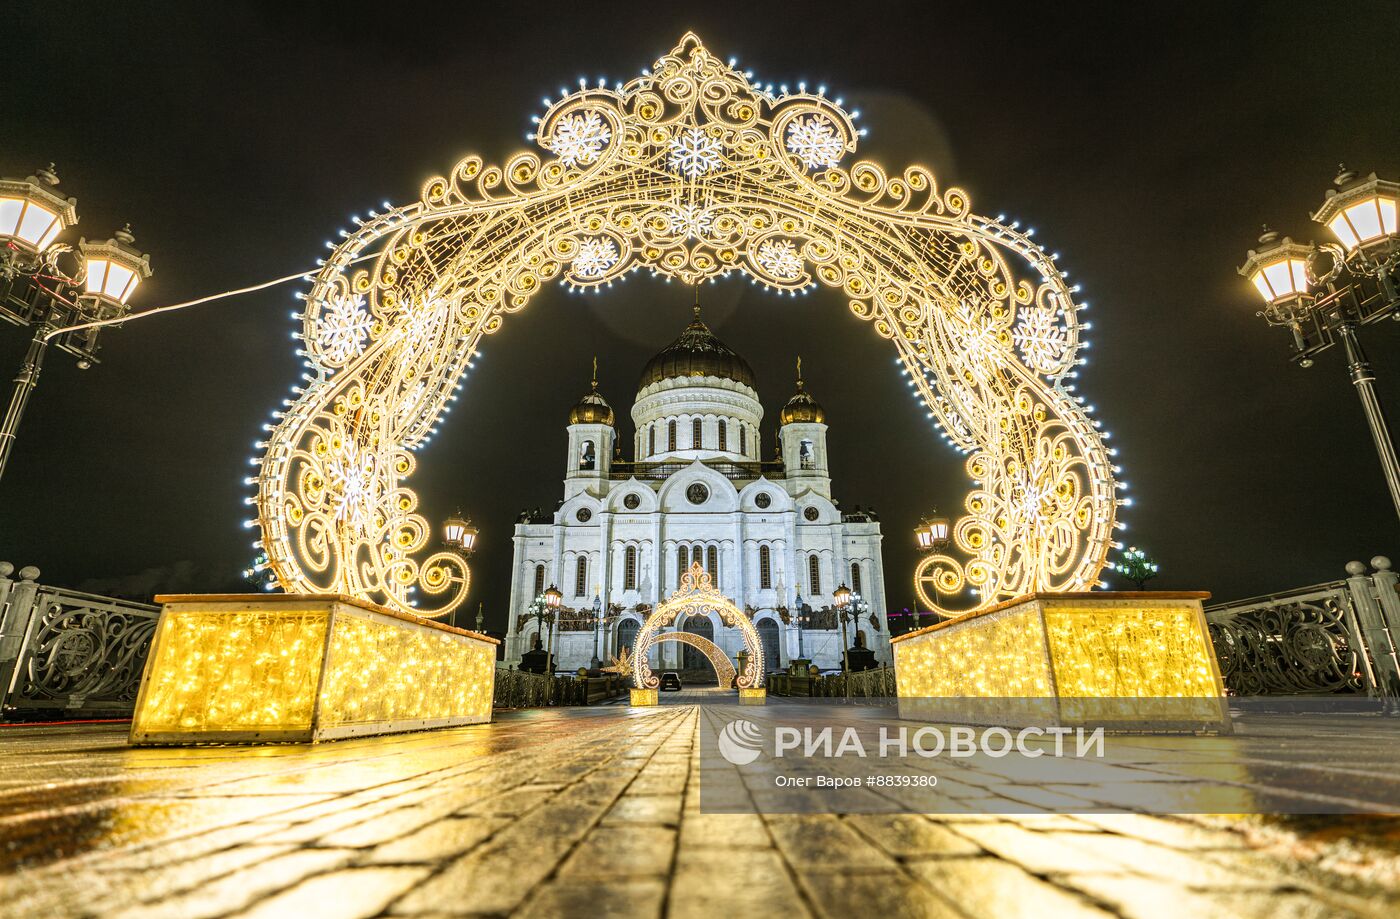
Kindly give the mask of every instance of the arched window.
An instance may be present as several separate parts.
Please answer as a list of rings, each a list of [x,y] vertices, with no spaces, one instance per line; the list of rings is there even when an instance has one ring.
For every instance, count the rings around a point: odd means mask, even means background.
[[[695,566],[697,564],[704,568],[703,546],[697,545],[692,547],[691,552],[691,564]]]
[[[677,424],[675,420],[668,421],[668,451],[673,452],[677,450]]]
[[[740,424],[739,433],[739,453],[747,455],[748,450],[747,447],[747,427]]]
[[[692,422],[692,449],[701,449],[703,445],[702,440],[702,419],[696,417]]]
[[[806,470],[814,469],[816,466],[814,450],[812,441],[803,439],[800,443],[799,454],[799,464],[801,469]]]
[[[637,581],[637,549],[632,546],[628,546],[625,551],[624,558],[624,590],[635,590]]]
[[[582,597],[586,596],[587,582],[587,556],[581,555],[577,557],[576,566],[576,573],[574,597]]]
[[[676,587],[679,588],[680,584],[680,580],[687,570],[689,566],[688,550],[686,546],[682,545],[677,547],[677,574]]]
[[[582,442],[580,453],[579,469],[583,470],[594,470],[596,463],[596,456],[594,444],[590,439]]]
[[[545,586],[545,566],[541,564],[535,566],[533,597],[538,597],[543,593]]]
[[[853,562],[851,565],[851,587],[852,591],[858,594],[862,592],[861,577],[861,568],[859,562]]]
[[[771,589],[772,585],[771,566],[771,551],[769,545],[762,545],[759,549],[759,577],[761,589]]]
[[[727,421],[721,418],[718,423],[718,449],[721,451],[727,451]]]
[[[718,582],[718,561],[717,546],[710,545],[707,550],[706,570],[715,581]]]
[[[808,569],[809,579],[808,592],[809,596],[814,597],[821,593],[819,562],[818,556],[814,554],[809,556]]]
[[[648,450],[647,455],[651,456],[655,455],[656,449],[656,438],[655,423],[648,428]]]

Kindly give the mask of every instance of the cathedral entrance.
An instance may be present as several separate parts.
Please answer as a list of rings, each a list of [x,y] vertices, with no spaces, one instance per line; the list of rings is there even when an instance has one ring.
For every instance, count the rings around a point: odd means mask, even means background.
[[[682,576],[678,589],[655,608],[637,635],[632,658],[634,685],[638,690],[656,690],[660,684],[660,677],[653,671],[648,660],[650,649],[661,641],[677,641],[706,656],[722,687],[728,687],[732,679],[740,690],[762,689],[765,675],[764,651],[757,631],[750,619],[715,588],[711,576],[699,562],[694,562]],[[723,625],[738,629],[743,636],[748,657],[743,673],[736,673],[728,658],[710,638],[700,633],[699,621],[713,634],[713,628],[706,615],[712,612],[717,615]],[[682,630],[667,632],[660,631],[678,620],[682,622]],[[694,631],[687,627],[696,623]]]
[[[681,650],[681,663],[682,677],[687,683],[692,681],[687,677],[694,677],[711,669],[707,653],[696,643],[685,643]],[[707,617],[702,614],[688,616],[682,626],[683,632],[701,637],[712,645],[715,638],[713,626]]]

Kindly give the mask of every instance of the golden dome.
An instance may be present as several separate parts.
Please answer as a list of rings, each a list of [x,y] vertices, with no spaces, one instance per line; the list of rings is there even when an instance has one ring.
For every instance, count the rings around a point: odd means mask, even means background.
[[[797,363],[797,392],[789,399],[780,412],[780,425],[784,426],[791,423],[825,423],[825,412],[821,405],[805,390],[801,372],[801,360],[799,356]]]
[[[602,424],[615,426],[615,412],[597,390],[597,360],[595,356],[593,371],[592,387],[569,412],[569,424]]]
[[[666,379],[696,377],[713,377],[732,380],[754,388],[754,376],[750,365],[730,348],[718,340],[700,318],[699,305],[696,305],[694,319],[676,340],[652,358],[644,367],[638,389]]]

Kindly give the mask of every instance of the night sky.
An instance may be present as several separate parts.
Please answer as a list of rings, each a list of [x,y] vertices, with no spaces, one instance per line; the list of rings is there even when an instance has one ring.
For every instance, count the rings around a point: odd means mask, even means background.
[[[1255,317],[1256,295],[1235,272],[1264,222],[1304,240],[1327,232],[1307,219],[1341,163],[1400,179],[1400,18],[1393,3],[842,4],[514,4],[495,12],[480,4],[8,3],[0,68],[0,174],[21,177],[51,160],[79,206],[78,234],[100,239],[128,220],[157,272],[135,297],[138,310],[308,269],[352,213],[415,198],[424,179],[476,151],[497,162],[520,147],[543,98],[584,75],[627,81],[692,29],[721,57],[735,56],[765,82],[825,82],[871,129],[859,152],[895,169],[916,160],[970,192],[974,209],[1034,226],[1091,303],[1090,361],[1079,381],[1117,445],[1132,498],[1126,539],[1147,548],[1163,566],[1154,588],[1206,589],[1225,600],[1340,578],[1346,561],[1399,552],[1396,520],[1342,356],[1334,349],[1305,371],[1288,362],[1286,334]],[[66,354],[51,354],[0,490],[0,559],[40,566],[44,583],[129,594],[233,589],[252,554],[244,480],[261,427],[302,371],[291,338],[296,285],[135,323],[107,334],[100,366],[80,372]],[[561,494],[567,409],[586,389],[592,356],[630,446],[630,408],[641,366],[689,321],[689,290],[638,276],[600,296],[550,288],[492,338],[444,430],[420,455],[415,485],[435,522],[460,505],[482,528],[470,609],[484,601],[489,628],[504,626],[514,517],[523,506],[552,508]],[[738,278],[703,289],[707,322],[754,366],[766,411],[765,455],[800,352],[810,390],[827,408],[835,492],[845,509],[872,505],[883,518],[888,586],[895,607],[912,603],[912,525],[933,506],[957,513],[968,485],[960,460],[931,429],[893,364],[893,350],[825,288],[803,298],[776,298]],[[1363,331],[1392,417],[1400,415],[1400,323]],[[24,330],[0,324],[0,371],[8,381],[28,339]]]

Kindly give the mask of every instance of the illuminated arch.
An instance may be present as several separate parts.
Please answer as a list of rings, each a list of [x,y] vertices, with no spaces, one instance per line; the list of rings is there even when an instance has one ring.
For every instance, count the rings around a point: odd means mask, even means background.
[[[694,563],[682,576],[678,589],[657,606],[638,633],[633,648],[633,669],[634,687],[656,689],[660,682],[647,661],[651,645],[660,640],[680,641],[704,650],[700,645],[679,636],[690,635],[698,640],[701,636],[683,632],[659,634],[661,629],[677,621],[680,616],[715,612],[723,625],[740,629],[749,656],[743,673],[737,675],[736,686],[742,689],[763,687],[766,674],[762,643],[754,625],[742,611],[716,589],[710,576],[700,563]],[[730,683],[726,680],[720,684],[727,687]]]
[[[262,544],[283,587],[290,592],[345,593],[408,610],[415,587],[430,595],[428,615],[444,615],[463,601],[470,575],[460,554],[426,551],[430,529],[405,481],[414,471],[414,450],[432,434],[479,345],[550,280],[596,289],[642,268],[689,284],[737,272],[780,292],[822,284],[843,291],[853,312],[893,344],[914,391],[966,461],[974,486],[951,536],[961,556],[937,555],[951,591],[974,585],[983,605],[1032,591],[1084,589],[1095,585],[1111,544],[1118,500],[1109,449],[1063,380],[1079,362],[1079,307],[1054,257],[1014,227],[974,214],[963,190],[938,187],[931,172],[915,165],[891,175],[870,161],[851,161],[859,140],[853,117],[821,92],[768,92],[713,55],[691,34],[642,76],[615,88],[585,86],[549,105],[533,137],[546,153],[521,152],[499,167],[468,156],[447,175],[428,180],[419,201],[372,215],[331,252],[306,298],[302,335],[312,374],[267,441],[257,481]]]
[[[714,670],[720,688],[729,688],[735,679],[736,671],[726,654],[712,641],[699,634],[687,632],[669,632],[653,636],[652,645],[670,641],[685,644],[695,648],[705,655]]]

